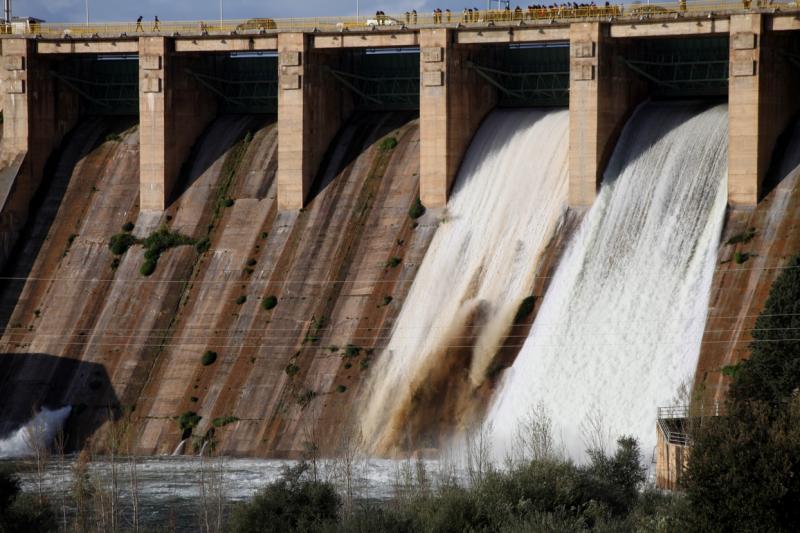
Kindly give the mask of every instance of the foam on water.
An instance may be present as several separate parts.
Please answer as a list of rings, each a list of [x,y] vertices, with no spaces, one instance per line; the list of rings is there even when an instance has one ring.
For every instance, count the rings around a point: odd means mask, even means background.
[[[494,111],[479,129],[465,156],[450,200],[396,322],[388,346],[373,370],[361,420],[363,434],[374,443],[385,437],[388,426],[402,424],[397,411],[410,403],[414,384],[427,379],[438,363],[434,360],[449,348],[464,348],[466,343],[471,352],[468,374],[473,386],[479,385],[486,373],[486,369],[511,324],[521,299],[530,293],[538,259],[553,233],[565,208],[567,189],[568,112],[564,110]],[[470,319],[479,313],[482,318],[478,327]]]
[[[495,448],[500,456],[511,452],[518,423],[535,406],[543,405],[553,419],[557,437],[561,438],[570,457],[582,459],[591,422],[601,421],[606,445],[620,434],[637,436],[648,459],[656,441],[656,408],[669,403],[681,383],[693,377],[701,344],[717,249],[726,207],[727,129],[727,106],[678,103],[652,103],[641,106],[626,125],[607,169],[601,191],[562,258],[524,347],[507,373],[487,419],[493,426]]]
[[[71,407],[67,406],[54,410],[44,408],[31,420],[21,427],[6,439],[0,440],[0,459],[23,457],[33,455],[35,445],[49,448],[59,430],[60,430],[71,411]]]

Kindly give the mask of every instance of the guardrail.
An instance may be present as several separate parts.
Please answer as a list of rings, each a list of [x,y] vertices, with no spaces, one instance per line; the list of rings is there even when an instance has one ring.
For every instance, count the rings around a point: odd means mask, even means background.
[[[465,10],[461,12],[448,12],[419,14],[414,12],[390,15],[294,18],[276,19],[262,18],[216,21],[159,21],[96,23],[51,23],[15,22],[10,25],[0,25],[0,33],[51,38],[76,37],[119,37],[154,34],[159,35],[204,35],[242,33],[260,34],[275,31],[338,31],[368,29],[399,29],[438,26],[482,26],[496,24],[555,23],[577,20],[612,20],[618,18],[645,18],[665,16],[686,16],[713,13],[756,12],[762,9],[775,10],[796,10],[800,0],[788,2],[770,2],[763,0],[743,0],[739,2],[718,3],[678,1],[674,3],[562,7],[536,7],[517,10]]]
[[[657,422],[659,429],[664,436],[667,442],[684,446],[688,445],[691,439],[686,427],[692,419],[706,417],[714,417],[721,416],[722,412],[720,401],[715,401],[712,405],[708,406],[692,407],[686,405],[662,407],[657,408]]]

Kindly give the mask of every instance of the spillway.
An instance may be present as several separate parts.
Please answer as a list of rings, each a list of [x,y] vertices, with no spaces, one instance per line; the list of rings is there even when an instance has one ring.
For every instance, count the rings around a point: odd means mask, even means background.
[[[716,253],[726,206],[727,106],[676,102],[643,104],[627,123],[606,171],[599,196],[573,238],[555,274],[530,333],[516,361],[507,372],[487,419],[494,431],[493,445],[499,457],[512,452],[517,423],[534,408],[542,405],[553,419],[556,437],[562,438],[567,454],[581,460],[588,442],[600,439],[607,445],[622,433],[637,437],[647,458],[655,445],[655,408],[669,403],[681,383],[692,378],[700,350]]]
[[[442,433],[462,414],[460,393],[480,386],[498,349],[509,330],[521,300],[530,294],[537,260],[550,239],[565,208],[567,188],[568,111],[525,110],[521,111],[496,111],[487,118],[475,136],[463,162],[451,198],[392,331],[391,338],[374,369],[363,402],[362,431],[377,452],[390,452],[401,436],[408,436],[405,446],[427,446],[425,430]]]

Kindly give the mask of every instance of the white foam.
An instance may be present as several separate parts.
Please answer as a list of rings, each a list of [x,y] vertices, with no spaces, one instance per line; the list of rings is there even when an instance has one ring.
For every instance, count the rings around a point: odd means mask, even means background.
[[[54,410],[44,408],[23,426],[6,439],[0,440],[0,458],[15,458],[33,455],[35,447],[49,448],[53,440],[62,427],[71,411],[71,407],[67,406]]]

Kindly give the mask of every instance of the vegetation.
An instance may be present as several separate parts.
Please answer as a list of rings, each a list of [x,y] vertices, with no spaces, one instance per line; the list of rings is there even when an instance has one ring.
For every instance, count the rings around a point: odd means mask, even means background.
[[[346,348],[345,349],[345,357],[350,358],[355,357],[359,355],[361,351],[361,347],[351,344],[347,344]]]
[[[263,309],[268,310],[275,308],[278,302],[277,297],[270,295],[271,296],[264,297],[261,304]]]
[[[241,305],[245,303],[247,299],[246,295],[241,295],[236,299],[235,303],[238,305]]]
[[[401,264],[402,259],[398,257],[394,256],[387,261],[386,266],[386,267],[390,268],[394,268]]]
[[[728,245],[732,245],[741,243],[744,244],[749,243],[756,234],[756,230],[754,227],[750,227],[745,231],[741,233],[735,235],[728,239],[725,244]]]
[[[209,366],[215,362],[218,354],[214,351],[208,350],[202,354],[201,358],[201,362],[203,366]]]
[[[305,337],[303,343],[314,343],[319,341],[320,337],[320,332],[324,327],[326,323],[325,317],[312,317]]]
[[[389,295],[387,295],[383,297],[381,306],[387,306],[393,301],[393,297]]]
[[[724,416],[707,419],[693,432],[694,443],[690,457],[685,485],[691,510],[690,515],[693,529],[705,531],[794,531],[800,522],[800,453],[800,371],[800,341],[795,333],[800,327],[800,256],[795,256],[773,284],[765,306],[755,325],[750,357],[727,371],[732,380]]]
[[[155,259],[145,259],[145,260],[140,267],[139,271],[141,275],[146,277],[152,274],[156,270],[157,263]]]
[[[200,240],[195,244],[195,248],[198,254],[202,254],[210,249],[211,242],[208,237],[204,237],[204,238]]]
[[[128,221],[122,225],[122,230],[125,232],[132,232],[135,227],[134,223],[130,221]]]
[[[0,469],[0,532],[16,533],[58,531],[58,525],[56,513],[43,499],[22,492],[19,480],[12,473]]]
[[[333,484],[310,480],[306,474],[310,467],[305,462],[296,466],[285,468],[281,477],[259,492],[251,501],[238,505],[232,512],[230,523],[230,530],[240,533],[306,531],[324,531],[328,528],[335,526],[341,502]]]
[[[257,264],[257,260],[255,258],[251,258],[247,260],[246,265],[247,266],[251,267],[256,265]]]
[[[181,430],[185,432],[194,429],[199,423],[202,417],[193,411],[186,411],[178,417],[178,422]]]
[[[115,132],[113,132],[106,135],[105,140],[107,142],[121,142],[122,140],[122,136]]]
[[[290,377],[292,377],[296,375],[299,371],[300,370],[298,366],[293,363],[290,363],[285,369],[285,373]]]
[[[122,232],[124,233],[119,233],[112,236],[109,242],[109,248],[114,255],[123,255],[133,245],[138,243],[138,241],[133,235],[128,232]]]
[[[229,415],[229,416],[214,418],[212,421],[212,426],[216,428],[220,428],[237,421],[240,419],[238,417]]]
[[[346,392],[347,388],[345,385],[338,385],[336,389],[338,391],[336,392],[342,393]]]
[[[412,205],[409,209],[408,214],[410,218],[415,220],[419,218],[425,214],[426,210],[419,197],[417,197]]]
[[[392,136],[384,138],[380,141],[379,147],[380,151],[385,152],[393,150],[399,144],[396,138]]]
[[[745,262],[750,258],[750,254],[745,252],[736,251],[734,254],[734,262],[739,265],[744,263]]]

